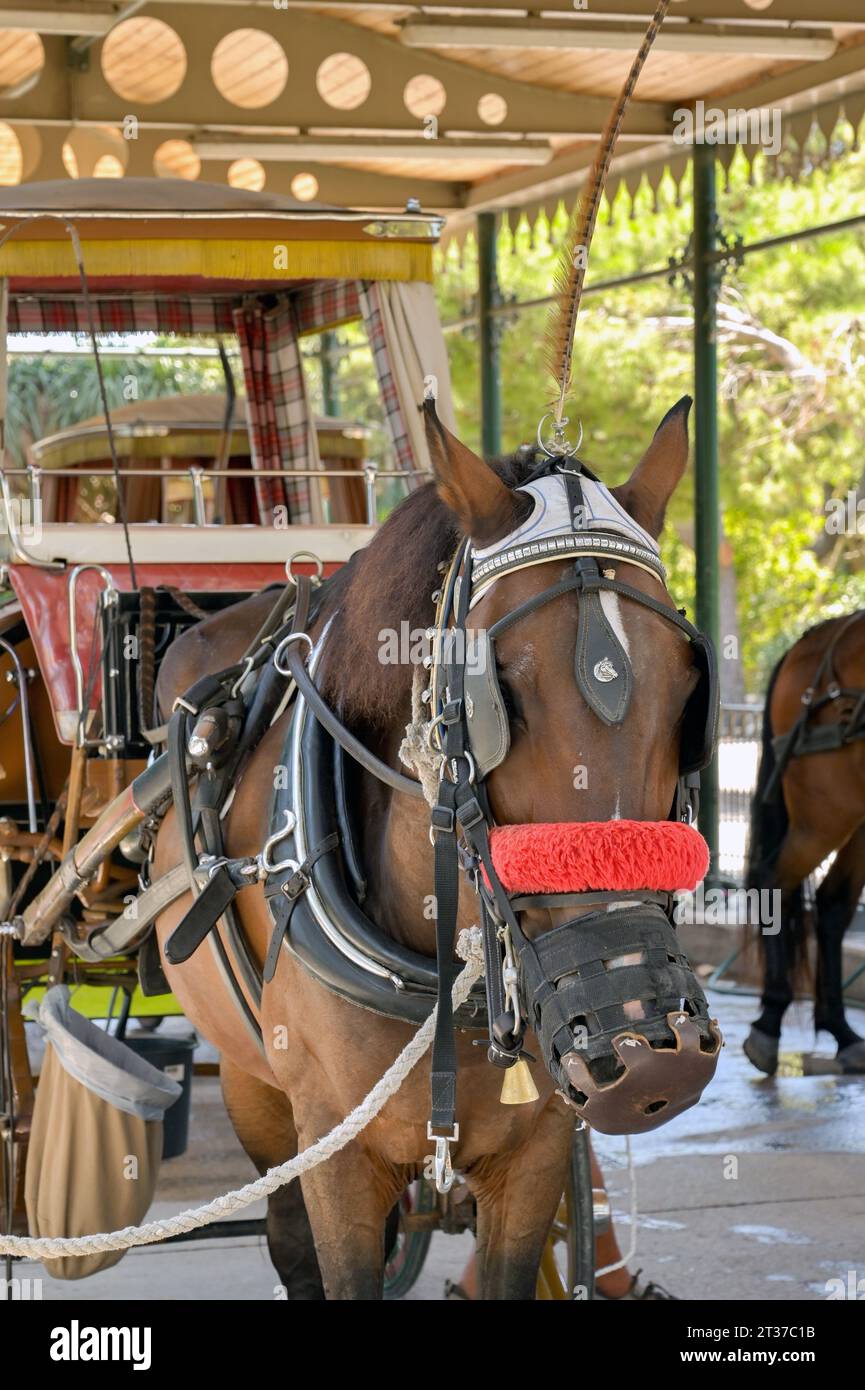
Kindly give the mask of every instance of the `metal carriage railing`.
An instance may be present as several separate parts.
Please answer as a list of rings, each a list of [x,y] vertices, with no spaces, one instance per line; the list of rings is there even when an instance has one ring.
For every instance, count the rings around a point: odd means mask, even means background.
[[[174,484],[185,481],[191,488],[192,511],[191,523],[198,526],[209,525],[207,491],[218,480],[239,479],[253,486],[257,481],[278,478],[286,481],[304,478],[324,483],[341,479],[362,483],[364,488],[366,519],[368,526],[378,522],[379,486],[399,480],[409,487],[413,480],[427,480],[432,476],[427,469],[402,470],[382,467],[372,460],[366,460],[360,469],[339,468],[315,469],[281,469],[214,467],[203,468],[199,466],[176,467],[168,472],[162,468],[125,467],[120,470],[121,479],[148,478]],[[7,530],[13,542],[18,539],[16,522],[23,502],[26,508],[26,517],[31,526],[40,520],[43,470],[31,464],[21,468],[0,469],[0,500]],[[109,467],[52,468],[48,477],[78,479],[83,477],[113,481],[116,473]],[[15,496],[9,484],[12,479],[20,480],[26,491],[25,497]]]

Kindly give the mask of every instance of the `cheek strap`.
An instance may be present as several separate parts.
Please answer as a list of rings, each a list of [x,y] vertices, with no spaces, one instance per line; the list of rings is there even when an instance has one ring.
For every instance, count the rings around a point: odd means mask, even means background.
[[[693,891],[709,868],[709,849],[699,831],[682,822],[647,822],[615,820],[607,822],[590,822],[512,825],[495,828],[490,832],[491,858],[499,879],[508,894],[536,894],[604,891]]]

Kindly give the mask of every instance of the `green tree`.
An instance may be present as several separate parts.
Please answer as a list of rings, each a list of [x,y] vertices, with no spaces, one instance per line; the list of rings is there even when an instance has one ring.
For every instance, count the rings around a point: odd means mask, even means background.
[[[856,530],[836,537],[827,530],[827,502],[857,488],[865,498],[865,371],[865,232],[854,228],[748,256],[725,275],[719,312],[719,363],[721,382],[721,485],[724,527],[734,560],[746,687],[759,692],[775,659],[807,626],[832,614],[865,605],[865,543]],[[627,476],[665,410],[692,387],[693,316],[688,288],[681,276],[585,296],[577,329],[571,414],[585,429],[583,456],[613,486]],[[738,156],[719,201],[723,229],[746,243],[861,213],[865,202],[865,152],[839,148],[853,133],[842,127],[836,135],[835,161],[824,166],[825,147],[811,147],[803,176],[778,181],[761,157],[751,174]],[[601,215],[592,250],[588,285],[667,264],[686,249],[690,225],[690,182],[687,176],[679,190],[667,176],[655,198],[645,185],[631,205],[623,194]],[[546,308],[534,307],[506,317],[502,338],[504,439],[507,449],[533,438],[553,389],[542,358]],[[547,296],[567,218],[560,208],[551,227],[543,217],[532,229],[526,220],[499,236],[502,293],[522,301]],[[477,448],[480,434],[478,347],[475,331],[467,328],[448,335],[457,410],[466,441]],[[663,542],[674,591],[687,597],[693,585],[692,480],[687,477],[671,506]],[[442,257],[439,292],[443,321],[455,322],[471,314],[477,277],[476,248],[470,239],[461,257],[453,249]]]

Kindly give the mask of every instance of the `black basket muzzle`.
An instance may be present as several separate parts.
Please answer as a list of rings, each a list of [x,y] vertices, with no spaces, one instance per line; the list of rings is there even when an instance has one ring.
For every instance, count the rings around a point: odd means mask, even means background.
[[[585,1121],[602,1133],[629,1134],[652,1130],[696,1103],[715,1072],[722,1042],[716,1022],[709,1017],[705,996],[663,910],[654,904],[643,903],[579,917],[517,948],[522,994],[546,1064],[562,1095]]]

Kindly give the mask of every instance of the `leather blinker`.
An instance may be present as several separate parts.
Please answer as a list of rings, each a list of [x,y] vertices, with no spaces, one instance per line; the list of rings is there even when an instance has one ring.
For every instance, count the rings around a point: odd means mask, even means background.
[[[720,697],[716,655],[713,643],[705,634],[697,634],[692,640],[695,663],[699,671],[699,682],[688,703],[683,720],[680,757],[680,772],[684,774],[699,772],[711,762],[717,740],[720,709]]]
[[[471,648],[467,655],[464,677],[464,704],[469,746],[480,778],[485,776],[504,760],[510,748],[510,731],[508,715],[498,680],[494,647],[489,635],[484,631],[472,635]]]

